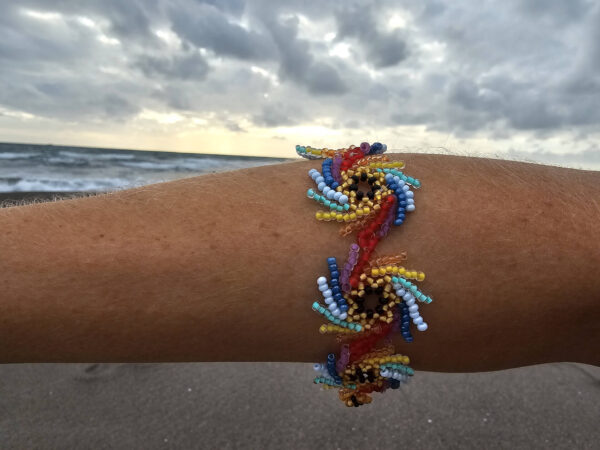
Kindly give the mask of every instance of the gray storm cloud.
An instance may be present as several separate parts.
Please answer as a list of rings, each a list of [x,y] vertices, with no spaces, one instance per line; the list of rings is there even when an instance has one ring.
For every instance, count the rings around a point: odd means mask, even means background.
[[[478,2],[296,1],[291,2],[166,0],[158,1],[57,1],[25,0],[0,4],[0,108],[71,122],[127,120],[145,109],[189,113],[213,113],[223,128],[236,132],[243,131],[236,118],[264,128],[305,124],[315,116],[326,117],[330,127],[387,127],[422,124],[429,130],[466,136],[483,131],[497,136],[525,130],[543,136],[563,130],[576,131],[581,138],[598,131],[600,116],[600,6],[595,1],[536,1]]]

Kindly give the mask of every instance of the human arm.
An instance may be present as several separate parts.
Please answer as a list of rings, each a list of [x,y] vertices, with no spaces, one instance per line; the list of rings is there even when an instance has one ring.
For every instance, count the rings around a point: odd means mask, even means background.
[[[355,236],[339,237],[339,224],[317,222],[313,215],[320,207],[304,194],[312,181],[306,174],[315,162],[302,161],[197,177],[96,196],[0,210],[0,362],[167,361],[318,361],[337,348],[333,337],[317,333],[322,320],[310,307],[319,296],[315,279],[327,272],[326,257],[334,256],[343,261]],[[415,193],[417,208],[401,227],[394,227],[377,248],[377,256],[407,251],[406,267],[424,271],[428,277],[419,285],[435,302],[420,309],[430,328],[408,345],[398,341],[397,351],[409,354],[416,369],[448,371],[490,370],[554,361],[573,361],[598,364],[600,297],[600,173],[497,160],[436,155],[404,154],[389,156],[406,161],[407,173],[421,180],[423,187]]]

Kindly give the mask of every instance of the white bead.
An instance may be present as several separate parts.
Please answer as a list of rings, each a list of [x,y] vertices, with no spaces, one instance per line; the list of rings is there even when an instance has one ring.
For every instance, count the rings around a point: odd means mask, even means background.
[[[388,378],[390,374],[388,369],[387,368],[385,369],[380,371],[380,375],[385,378]]]
[[[342,204],[344,204],[348,202],[348,196],[344,194],[343,193],[340,197],[339,202]]]
[[[333,303],[334,301],[333,297],[326,297],[324,300],[327,305],[329,305]]]
[[[322,293],[324,297],[332,297],[333,295],[331,289],[328,289],[322,292]]]
[[[323,292],[329,289],[327,285],[328,284],[321,284],[323,285],[319,285],[318,287],[321,292]]]
[[[412,191],[408,191],[406,192],[406,196],[409,200],[410,199],[414,198],[414,192]]]
[[[318,183],[318,187],[317,185],[319,191],[322,191],[326,185],[327,184],[323,181],[321,182],[316,182]]]
[[[405,192],[409,191],[410,189],[409,185],[405,184],[402,188]]]
[[[327,283],[327,278],[323,276],[322,276],[317,279],[317,283],[319,286],[328,284]]]
[[[409,307],[408,309],[410,313],[418,312],[419,309],[417,305],[415,304],[414,304],[410,306]]]
[[[423,331],[427,330],[428,326],[427,323],[424,322],[417,325],[418,332],[419,331]]]
[[[410,299],[411,295],[409,292],[407,292],[401,297],[405,300],[406,300]]]
[[[329,200],[333,200],[335,196],[335,192],[337,192],[332,189],[330,189],[327,193],[326,195]]]
[[[319,175],[316,179],[315,181],[318,183],[324,182],[325,181],[323,176]]]
[[[386,151],[387,151],[387,146],[386,144],[382,144],[382,153]]]
[[[419,312],[412,312],[414,313],[410,313],[409,316],[413,319],[414,319],[420,316]]]
[[[423,323],[423,318],[420,316],[416,318],[413,321],[413,323],[416,325],[421,325],[419,324]]]
[[[411,298],[405,301],[406,305],[410,307],[415,304],[416,301],[414,297],[412,298]]]
[[[334,315],[334,317],[340,317],[338,316],[342,313],[341,312],[340,310],[336,308],[336,309],[332,311],[332,315]]]
[[[326,185],[323,189],[323,191],[322,191],[324,195],[328,195],[327,194],[331,189],[330,187]]]
[[[407,199],[407,205],[412,205],[410,204],[414,205],[415,203],[414,204],[414,199]]]
[[[403,288],[401,288],[396,291],[396,293],[397,295],[402,297],[403,296],[406,294],[406,290]]]
[[[409,204],[406,206],[406,210],[409,211],[414,211],[415,209],[415,205],[413,204]]]
[[[316,172],[316,169],[312,168],[314,169],[310,169],[308,172],[308,175],[312,178],[314,173]]]
[[[344,312],[340,314],[339,317],[341,320],[345,320],[347,318],[347,314],[348,313]]]
[[[334,199],[335,201],[339,201],[340,198],[343,194],[341,192],[337,191],[335,191],[334,195]]]
[[[332,302],[332,303],[328,305],[328,309],[332,312],[338,308],[336,303],[334,302]]]

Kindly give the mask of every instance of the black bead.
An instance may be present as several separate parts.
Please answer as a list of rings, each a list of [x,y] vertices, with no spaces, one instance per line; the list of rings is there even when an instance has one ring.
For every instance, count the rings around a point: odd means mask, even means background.
[[[382,286],[378,286],[375,291],[378,295],[380,295],[384,292],[384,288]]]
[[[383,315],[384,313],[383,306],[381,305],[377,305],[375,308],[376,312],[380,315]]]
[[[379,299],[378,300],[381,305],[386,305],[388,303],[388,299],[387,299],[384,297],[379,297]]]
[[[367,373],[369,377],[372,381],[375,379],[375,375],[373,369],[369,369],[367,372]]]
[[[362,172],[360,178],[360,180],[364,182],[365,181],[367,180],[367,174],[364,172]]]
[[[365,378],[361,370],[359,368],[357,371],[357,376],[360,383],[365,383]]]
[[[359,201],[363,199],[364,195],[365,194],[361,191],[357,191],[356,196],[356,197]]]
[[[351,398],[352,404],[353,402],[354,407],[358,407],[359,405],[359,403],[355,395],[352,395]]]
[[[351,177],[354,182],[357,183],[359,182],[359,177],[356,175],[354,175]]]
[[[356,313],[359,314],[363,313],[365,310],[365,308],[363,304],[359,304],[357,308],[355,310]]]
[[[347,188],[351,191],[357,191],[358,189],[358,185],[354,183],[352,184]]]
[[[370,184],[372,184],[376,182],[378,180],[374,177],[369,177],[368,182]]]
[[[373,200],[374,196],[374,193],[372,191],[368,191],[370,192],[366,192],[368,193],[366,194],[369,199],[372,200]]]
[[[372,319],[374,314],[374,313],[372,309],[368,309],[366,312],[366,314],[368,319]]]
[[[372,185],[371,189],[374,193],[375,192],[380,189],[381,189],[381,186],[379,184],[375,184],[373,185]]]
[[[373,291],[371,286],[369,285],[365,287],[364,290],[366,294],[372,294]]]

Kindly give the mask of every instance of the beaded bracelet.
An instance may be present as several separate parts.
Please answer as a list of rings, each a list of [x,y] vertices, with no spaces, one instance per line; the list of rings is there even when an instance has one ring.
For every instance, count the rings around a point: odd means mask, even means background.
[[[321,172],[313,168],[308,173],[317,186],[307,190],[308,197],[327,208],[316,213],[316,220],[344,222],[339,235],[346,236],[357,230],[357,242],[351,245],[346,261],[341,269],[335,257],[328,257],[329,279],[322,275],[316,280],[325,305],[316,300],[311,308],[329,321],[318,329],[322,334],[335,333],[341,346],[340,355],[329,354],[326,362],[313,365],[318,374],[313,382],[327,388],[339,388],[339,399],[348,406],[359,406],[372,401],[370,393],[400,388],[401,383],[406,383],[414,373],[408,356],[396,354],[391,341],[392,334],[398,331],[406,343],[414,341],[410,329],[411,319],[418,331],[425,331],[428,326],[421,316],[417,302],[431,303],[432,299],[417,288],[416,283],[424,280],[425,274],[420,271],[406,269],[401,263],[406,260],[406,253],[374,259],[373,254],[378,242],[387,235],[392,225],[401,226],[407,213],[415,210],[414,194],[410,187],[417,189],[421,186],[420,181],[401,172],[405,165],[401,162],[392,162],[383,154],[388,147],[380,143],[363,143],[358,147],[335,150],[296,146],[297,153],[308,160],[323,159]],[[373,307],[365,304],[368,297],[377,297],[377,305]],[[360,185],[368,185],[365,193]]]

